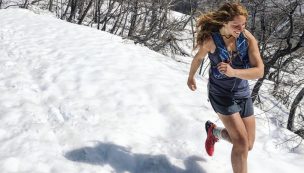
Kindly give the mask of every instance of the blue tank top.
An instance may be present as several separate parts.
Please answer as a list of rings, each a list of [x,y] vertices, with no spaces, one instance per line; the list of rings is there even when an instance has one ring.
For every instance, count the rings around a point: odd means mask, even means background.
[[[238,78],[233,77],[229,77],[219,72],[217,68],[217,64],[224,61],[229,60],[232,68],[237,69],[242,69],[249,68],[249,63],[248,48],[247,39],[246,42],[246,46],[239,45],[239,42],[244,43],[244,37],[243,33],[238,37],[236,43],[237,51],[232,53],[228,58],[228,52],[225,46],[222,45],[225,45],[224,41],[222,37],[219,33],[213,33],[212,35],[215,45],[216,43],[216,48],[214,53],[208,53],[209,58],[211,66],[209,72],[209,79],[208,88],[210,93],[215,95],[226,96],[234,98],[250,98],[250,90],[248,82],[249,81]],[[223,54],[223,51],[226,51],[227,53]]]

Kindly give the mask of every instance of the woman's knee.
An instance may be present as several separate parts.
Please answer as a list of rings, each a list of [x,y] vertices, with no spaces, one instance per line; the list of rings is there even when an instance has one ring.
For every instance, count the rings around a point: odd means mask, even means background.
[[[245,152],[249,151],[252,147],[252,145],[250,145],[248,140],[247,135],[239,135],[233,139],[232,140],[233,145],[235,150],[239,151],[240,152]]]
[[[253,147],[254,143],[254,139],[249,138],[246,136],[239,136],[234,142],[233,144],[237,147],[241,149],[245,149],[245,148],[249,151],[251,151]]]

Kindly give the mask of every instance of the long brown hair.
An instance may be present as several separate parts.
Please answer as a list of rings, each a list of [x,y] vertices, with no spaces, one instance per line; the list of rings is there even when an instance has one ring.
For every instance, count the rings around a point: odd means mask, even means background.
[[[224,24],[228,22],[233,20],[235,16],[237,16],[241,15],[246,17],[247,18],[248,17],[248,13],[246,9],[242,4],[238,3],[224,3],[218,10],[210,12],[207,13],[202,15],[198,18],[197,25],[197,30],[196,44],[195,49],[199,45],[203,44],[203,43],[206,39],[210,38],[212,32],[219,32],[219,29],[223,27]]]

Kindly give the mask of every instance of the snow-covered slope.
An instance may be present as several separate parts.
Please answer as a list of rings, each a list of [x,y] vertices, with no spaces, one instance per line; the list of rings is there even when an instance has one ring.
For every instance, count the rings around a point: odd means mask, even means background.
[[[231,145],[224,141],[217,143],[214,157],[208,157],[204,150],[204,140],[206,135],[203,129],[204,122],[209,119],[222,126],[207,100],[206,78],[198,78],[199,91],[191,92],[186,85],[189,65],[176,62],[169,58],[116,36],[90,28],[69,23],[48,16],[38,15],[26,10],[16,9],[0,10],[0,140],[0,170],[4,173],[58,173],[67,172],[71,173],[116,172],[144,173],[148,172],[163,173],[216,173],[232,172],[230,165],[230,153]],[[290,153],[286,148],[276,147],[276,143],[291,135],[287,130],[279,128],[270,123],[258,116],[256,144],[249,157],[249,172],[285,173],[289,172],[298,173],[303,169],[304,157],[301,145],[296,153]],[[256,113],[262,113],[257,108]]]

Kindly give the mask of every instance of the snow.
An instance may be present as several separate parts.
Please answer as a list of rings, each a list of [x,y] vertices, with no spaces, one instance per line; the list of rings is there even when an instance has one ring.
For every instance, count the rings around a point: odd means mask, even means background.
[[[205,120],[211,120],[222,126],[207,100],[207,77],[197,77],[198,89],[195,93],[188,89],[186,83],[189,67],[189,63],[180,63],[133,42],[105,32],[59,20],[49,15],[39,15],[23,9],[6,9],[0,11],[0,141],[0,170],[4,173],[60,173],[64,172],[81,173],[107,172],[128,173],[208,173],[215,172],[219,173],[232,172],[230,161],[231,144],[224,141],[217,142],[214,157],[209,157],[204,150],[204,140],[206,136],[203,127]],[[290,149],[299,144],[298,139],[293,143],[284,143],[285,140],[295,136],[287,130],[265,119],[276,115],[266,114],[256,107],[257,121],[257,135],[254,149],[250,152],[248,162],[249,172],[285,173],[287,172],[300,173],[304,166],[304,148],[302,143],[295,150]]]

